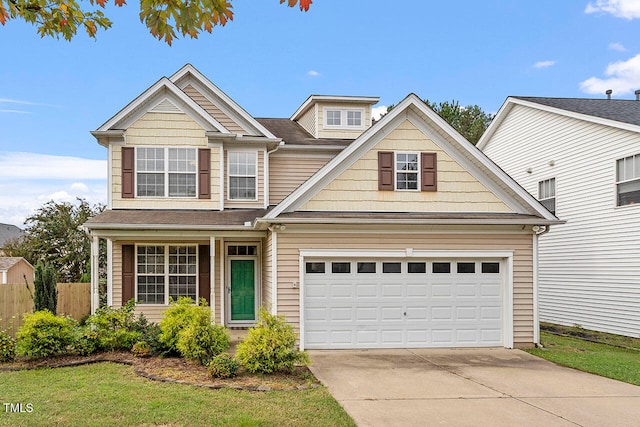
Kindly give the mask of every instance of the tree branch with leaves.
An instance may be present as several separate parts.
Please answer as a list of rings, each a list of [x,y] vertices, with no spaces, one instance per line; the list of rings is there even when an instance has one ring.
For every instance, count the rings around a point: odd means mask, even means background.
[[[106,30],[112,26],[112,22],[103,12],[110,0],[88,0],[88,4],[79,0],[0,0],[0,24],[4,25],[10,20],[19,19],[36,26],[38,34],[42,37],[47,36],[64,39],[70,41],[82,28],[91,38],[96,38],[98,30]],[[140,0],[140,19],[147,27],[154,37],[171,45],[178,34],[196,39],[202,31],[212,32],[214,26],[224,26],[233,19],[232,0]],[[298,5],[301,11],[308,11],[313,0],[280,0],[280,4],[285,3],[290,7]],[[113,0],[113,4],[120,7],[126,5],[126,0]]]

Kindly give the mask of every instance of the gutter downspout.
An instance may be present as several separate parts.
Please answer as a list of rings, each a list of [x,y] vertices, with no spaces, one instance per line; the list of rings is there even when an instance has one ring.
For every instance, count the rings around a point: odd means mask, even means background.
[[[539,276],[538,272],[539,268],[539,257],[538,253],[539,243],[538,241],[539,237],[549,232],[550,226],[537,226],[533,227],[534,234],[533,235],[533,300],[534,310],[533,314],[534,330],[534,344],[536,347],[540,347],[540,331],[539,308]]]
[[[284,141],[281,140],[278,144],[273,150],[267,151],[265,156],[264,163],[264,169],[263,173],[264,177],[264,186],[265,190],[264,201],[264,209],[268,208],[270,203],[269,196],[270,196],[269,185],[269,175],[270,177],[269,168],[269,163],[270,155],[275,152],[279,150],[280,147],[284,145]]]

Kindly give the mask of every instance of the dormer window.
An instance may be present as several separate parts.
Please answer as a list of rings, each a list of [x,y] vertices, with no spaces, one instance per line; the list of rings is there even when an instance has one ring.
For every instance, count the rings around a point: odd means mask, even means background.
[[[324,127],[330,129],[364,129],[364,109],[354,108],[338,108],[328,107],[324,109]]]

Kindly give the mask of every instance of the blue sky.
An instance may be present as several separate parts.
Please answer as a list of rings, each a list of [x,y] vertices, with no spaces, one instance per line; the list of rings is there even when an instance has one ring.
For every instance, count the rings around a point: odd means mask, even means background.
[[[9,21],[0,32],[0,222],[22,226],[24,219],[48,200],[71,201],[80,196],[93,203],[106,202],[106,150],[89,134],[161,77],[171,75],[187,62],[192,64],[255,117],[289,117],[310,94],[380,96],[379,107],[398,102],[410,92],[433,101],[458,100],[462,105],[477,104],[489,112],[496,112],[507,96],[604,97],[604,90],[611,88],[615,97],[631,99],[635,89],[640,89],[640,0],[542,0],[525,2],[520,0],[451,1],[315,0],[308,13],[279,4],[278,0],[234,0],[235,19],[229,24],[197,39],[177,39],[171,47],[154,39],[138,19],[138,4],[132,0],[123,8],[108,7],[107,12],[115,24],[93,40],[82,34],[70,42],[37,36],[35,28],[19,21]]]

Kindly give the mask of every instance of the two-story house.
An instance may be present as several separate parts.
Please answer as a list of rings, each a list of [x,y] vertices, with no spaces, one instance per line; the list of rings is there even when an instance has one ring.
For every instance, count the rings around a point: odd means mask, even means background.
[[[537,341],[536,283],[535,275],[537,231],[559,220],[414,95],[410,94],[376,124],[370,115],[376,97],[310,96],[290,118],[254,118],[193,67],[188,64],[169,78],[162,78],[92,133],[108,152],[109,188],[108,208],[85,224],[92,237],[92,255],[95,262],[100,238],[106,239],[108,255],[108,304],[118,307],[133,297],[137,309],[153,321],[160,320],[172,297],[204,297],[212,307],[214,321],[233,328],[253,325],[260,305],[284,317],[298,330],[301,348],[366,348],[387,347],[530,346]],[[92,275],[94,310],[97,305],[97,270]]]
[[[526,189],[566,223],[553,228],[551,232],[539,238],[539,252],[540,317],[543,321],[638,337],[640,333],[640,137],[640,91],[636,91],[636,100],[531,97],[508,97],[477,146]]]

